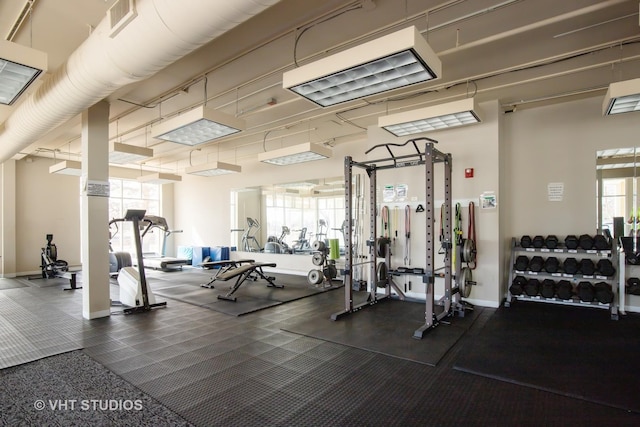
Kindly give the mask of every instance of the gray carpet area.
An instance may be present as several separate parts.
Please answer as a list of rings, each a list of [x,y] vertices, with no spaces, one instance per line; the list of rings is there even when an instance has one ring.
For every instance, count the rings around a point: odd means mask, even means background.
[[[101,365],[81,351],[72,351],[0,371],[0,388],[3,392],[0,402],[0,426],[7,426],[107,426],[112,425],[145,426],[191,426],[187,421]]]

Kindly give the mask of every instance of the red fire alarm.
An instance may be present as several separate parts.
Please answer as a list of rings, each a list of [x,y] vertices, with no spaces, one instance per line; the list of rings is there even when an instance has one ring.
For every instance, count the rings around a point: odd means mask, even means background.
[[[472,168],[466,168],[464,172],[465,174],[465,178],[473,178],[474,176],[474,169]]]

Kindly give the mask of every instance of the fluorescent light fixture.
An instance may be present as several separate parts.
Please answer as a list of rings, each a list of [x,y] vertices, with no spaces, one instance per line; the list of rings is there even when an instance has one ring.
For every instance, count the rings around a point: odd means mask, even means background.
[[[606,93],[603,104],[603,115],[610,115],[628,112],[640,111],[640,78],[619,82],[611,83]]]
[[[8,105],[12,105],[26,89],[38,79],[47,69],[47,54],[43,52],[5,40],[0,40],[0,104]]]
[[[220,162],[213,162],[199,165],[191,166],[185,169],[185,172],[189,174],[204,176],[215,176],[233,173],[241,172],[241,166],[238,165]]]
[[[181,176],[173,174],[157,172],[158,173],[153,173],[141,176],[137,178],[138,181],[143,183],[160,184],[168,184],[181,181]]]
[[[412,26],[286,72],[283,75],[283,87],[321,106],[326,107],[406,86],[441,78],[441,61],[416,28]]]
[[[49,173],[54,174],[62,174],[67,175],[80,176],[82,172],[81,162],[69,160],[65,160],[60,162],[53,165],[49,168]]]
[[[324,159],[332,156],[332,150],[318,144],[306,143],[258,154],[258,160],[262,162],[281,166]]]
[[[473,97],[461,100],[414,110],[381,117],[378,120],[378,126],[383,128],[396,136],[403,136],[443,129],[477,123],[479,123],[480,119],[477,113],[477,106]]]
[[[193,146],[230,135],[241,131],[245,129],[246,125],[244,120],[223,113],[203,105],[178,116],[167,120],[153,128],[152,137],[172,142]]]
[[[125,144],[114,142],[110,142],[109,161],[111,163],[123,164],[132,163],[153,157],[153,149]]]

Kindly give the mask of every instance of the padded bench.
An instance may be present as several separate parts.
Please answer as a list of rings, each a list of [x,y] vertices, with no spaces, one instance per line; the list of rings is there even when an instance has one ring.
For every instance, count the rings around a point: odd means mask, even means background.
[[[271,276],[266,276],[263,270],[263,267],[276,267],[276,263],[250,263],[238,267],[217,275],[217,280],[226,281],[236,278],[236,281],[228,293],[224,295],[218,295],[218,299],[226,300],[235,302],[236,298],[232,296],[247,279],[257,280],[258,278],[262,278],[268,282],[267,287],[283,288],[285,286],[274,283],[275,277]]]
[[[243,259],[241,260],[231,260],[211,261],[200,263],[199,266],[210,269],[217,268],[217,270],[209,282],[205,284],[199,286],[209,288],[214,288],[213,282],[217,280],[219,275],[233,270],[239,267],[243,264],[254,263],[255,261],[251,259]]]

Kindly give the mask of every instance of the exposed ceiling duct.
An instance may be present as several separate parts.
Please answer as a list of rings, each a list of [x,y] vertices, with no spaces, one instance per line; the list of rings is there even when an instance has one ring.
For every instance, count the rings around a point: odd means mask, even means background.
[[[136,0],[135,7],[137,15],[113,38],[110,20],[105,17],[83,44],[69,57],[68,61],[57,70],[29,97],[21,104],[5,122],[4,130],[0,134],[0,163],[5,161],[52,130],[124,86],[147,78],[174,62],[278,2],[280,0],[241,0],[227,1],[193,0],[178,1],[166,0]]]

